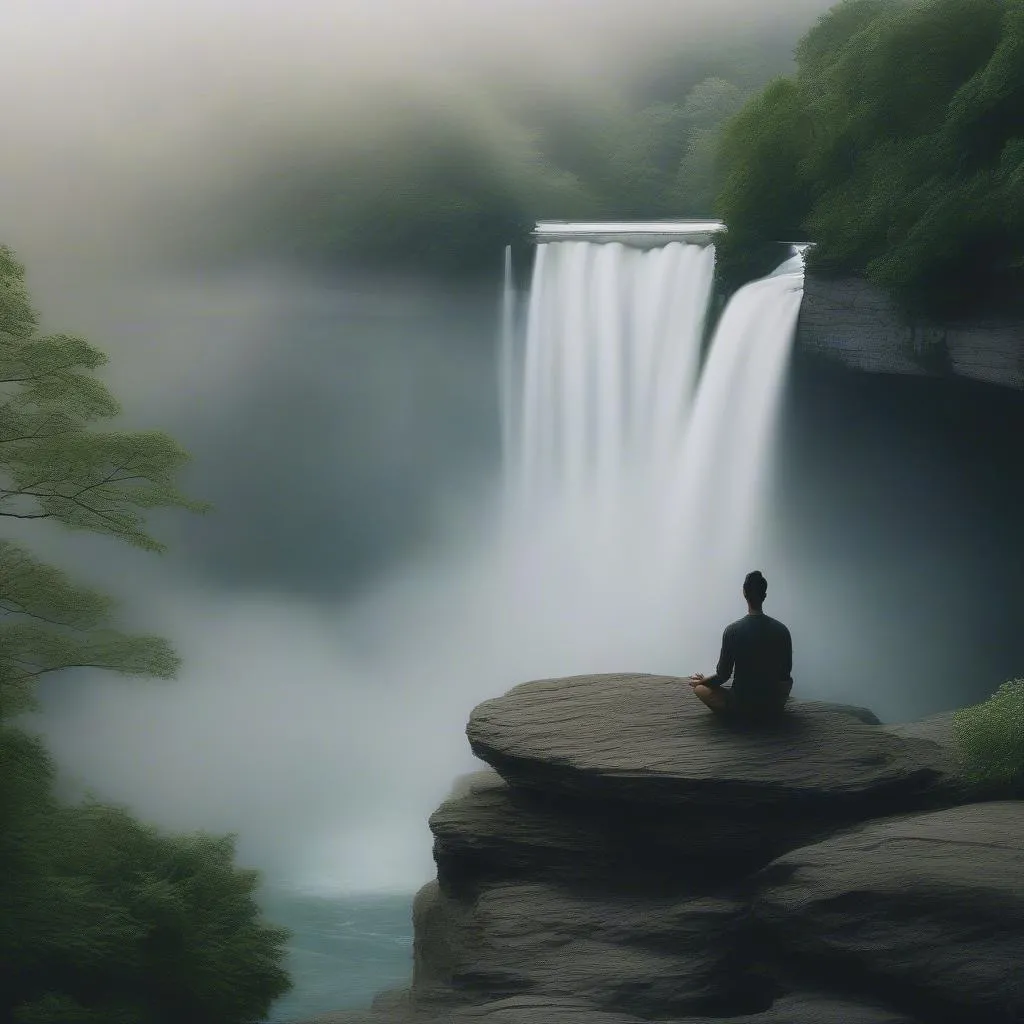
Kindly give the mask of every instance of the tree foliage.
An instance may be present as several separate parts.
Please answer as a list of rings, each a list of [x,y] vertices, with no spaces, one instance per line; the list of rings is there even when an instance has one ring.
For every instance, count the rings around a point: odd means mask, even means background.
[[[96,421],[117,416],[120,407],[94,372],[107,358],[81,338],[67,335],[38,336],[36,316],[25,290],[24,270],[9,249],[0,246],[0,518],[55,521],[69,528],[117,536],[135,546],[159,553],[165,548],[144,530],[143,511],[174,506],[202,512],[210,506],[187,499],[175,488],[174,477],[189,457],[168,435],[154,431],[132,433],[91,429]],[[128,637],[109,627],[114,602],[75,584],[60,570],[45,564],[15,543],[0,539],[0,720],[31,708],[34,682],[47,673],[75,667],[97,667],[125,673],[171,678],[179,663],[166,641],[156,637]]]
[[[669,197],[669,210],[673,216],[692,217],[706,217],[710,215],[718,183],[716,159],[723,127],[743,106],[745,94],[738,85],[719,77],[710,77],[696,84],[687,95],[682,107],[682,116],[686,131],[685,149],[678,163]]]
[[[1012,299],[1024,283],[1024,222],[1020,190],[1024,133],[1024,6],[1016,0],[844,0],[819,22],[797,46],[797,75],[770,87],[730,123],[720,152],[723,184],[717,207],[735,237],[722,256],[726,271],[740,277],[745,271],[741,240],[756,250],[783,228],[815,243],[808,264],[822,272],[863,274],[891,292],[909,310],[951,316]]]
[[[799,240],[806,201],[803,183],[792,173],[812,127],[802,108],[797,87],[790,79],[778,78],[746,106],[724,129],[719,151],[722,184],[716,205],[719,212],[724,212],[728,231],[716,247],[719,265],[730,284],[738,285],[769,270],[773,261],[779,263],[780,242]],[[772,194],[772,203],[763,203],[762,196]]]
[[[173,678],[180,660],[160,637],[126,635],[112,628],[113,600],[74,583],[67,574],[7,539],[0,539],[0,1023],[5,1024],[176,1024],[183,1020],[221,1024],[257,1019],[290,985],[282,965],[286,932],[263,923],[253,896],[259,876],[233,867],[233,837],[165,836],[121,810],[95,803],[65,807],[55,797],[55,768],[40,740],[17,726],[16,716],[34,706],[34,685],[42,675],[87,666],[128,674]],[[156,553],[164,547],[145,531],[144,511],[165,506],[203,511],[210,506],[185,498],[173,479],[188,457],[170,437],[158,432],[100,431],[93,424],[118,415],[118,405],[94,372],[106,358],[83,339],[67,335],[39,336],[21,266],[8,249],[0,247],[0,519],[49,519],[68,528],[109,534]]]
[[[714,47],[678,57],[657,82],[629,96],[581,101],[576,96],[535,104],[482,97],[479,103],[467,98],[447,112],[411,102],[409,115],[375,128],[372,140],[345,140],[344,149],[312,166],[267,175],[258,188],[258,209],[241,197],[238,214],[263,238],[271,239],[275,254],[317,258],[358,270],[366,268],[459,276],[482,274],[493,280],[500,270],[504,245],[526,246],[537,219],[636,219],[710,216],[719,178],[715,157],[720,130],[754,89],[791,64],[792,39],[798,30],[783,17],[776,37]]]

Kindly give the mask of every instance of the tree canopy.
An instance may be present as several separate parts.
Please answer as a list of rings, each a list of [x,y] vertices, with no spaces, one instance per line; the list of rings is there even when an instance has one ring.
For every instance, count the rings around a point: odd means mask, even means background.
[[[843,0],[798,43],[796,75],[773,82],[727,125],[719,155],[722,185],[715,205],[731,231],[721,251],[723,271],[737,281],[760,269],[772,240],[813,240],[808,266],[828,274],[863,274],[895,296],[908,311],[950,316],[1013,303],[1024,282],[1024,5],[1017,0]]]
[[[8,248],[0,247],[0,519],[51,520],[70,528],[113,535],[144,549],[160,553],[164,547],[144,530],[144,510],[175,506],[201,512],[209,506],[185,498],[175,487],[173,478],[189,457],[168,435],[155,431],[132,433],[91,429],[95,422],[117,416],[120,407],[94,372],[107,358],[82,338],[64,334],[39,337],[36,316],[25,291],[24,270]],[[125,673],[172,677],[179,661],[164,640],[154,637],[129,637],[108,628],[113,601],[74,584],[62,570],[44,564],[19,545],[0,538],[0,721],[31,707],[34,683],[44,674],[74,667],[99,667]]]
[[[96,803],[65,806],[55,796],[55,767],[40,740],[18,727],[18,715],[34,706],[35,683],[44,675],[88,666],[126,674],[173,678],[180,663],[162,637],[126,635],[112,628],[113,600],[74,583],[67,574],[9,540],[0,537],[0,1021],[16,1024],[230,1024],[259,1018],[290,985],[283,964],[286,932],[263,923],[253,896],[259,876],[233,866],[234,837],[165,836],[123,810]],[[118,405],[94,372],[106,358],[82,338],[66,335],[40,336],[25,286],[24,270],[10,250],[0,246],[0,519],[51,520],[73,530],[104,533],[157,553],[164,547],[145,531],[144,511],[169,506],[204,512],[209,506],[184,497],[173,480],[189,456],[168,436],[159,432],[100,431],[94,424],[118,415]]]
[[[767,79],[792,65],[791,50],[799,29],[783,19],[776,38],[682,54],[653,81],[611,100],[548,99],[532,104],[507,97],[480,97],[478,102],[444,112],[411,101],[405,114],[375,127],[372,140],[345,139],[336,152],[309,165],[270,169],[249,195],[234,196],[237,219],[281,254],[361,268],[495,277],[500,270],[504,245],[526,246],[535,221],[545,219],[636,219],[710,216],[718,183],[715,155],[722,126]]]

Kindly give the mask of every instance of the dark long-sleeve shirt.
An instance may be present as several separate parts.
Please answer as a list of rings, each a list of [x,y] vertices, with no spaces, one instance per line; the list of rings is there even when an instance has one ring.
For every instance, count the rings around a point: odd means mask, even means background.
[[[792,644],[790,632],[784,624],[762,613],[751,613],[732,623],[724,629],[721,652],[715,675],[704,680],[705,685],[712,687],[721,686],[735,673],[732,691],[737,701],[743,704],[755,705],[772,699],[781,684],[792,681]]]

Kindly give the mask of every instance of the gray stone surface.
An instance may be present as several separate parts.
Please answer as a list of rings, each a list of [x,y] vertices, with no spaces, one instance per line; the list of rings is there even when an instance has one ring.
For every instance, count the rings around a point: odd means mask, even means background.
[[[473,751],[514,785],[572,797],[658,805],[719,805],[739,818],[750,809],[799,808],[806,812],[838,813],[859,808],[867,815],[918,806],[947,780],[936,744],[924,740],[903,739],[854,718],[848,710],[813,702],[792,701],[783,715],[766,723],[742,723],[713,714],[696,699],[685,680],[664,676],[615,674],[542,680],[524,684],[475,708],[466,731]]]
[[[1024,323],[1008,319],[947,324],[910,322],[880,289],[860,278],[829,279],[807,274],[797,333],[797,345],[802,348],[861,371],[915,375],[933,375],[944,372],[988,383],[1017,388],[1024,388]]]
[[[295,1024],[393,1024],[398,1018],[368,1010],[363,1011],[338,1011],[321,1014],[303,1020]]]
[[[342,1011],[314,1017],[298,1024],[649,1024],[642,1019],[628,1014],[601,1011],[592,1006],[575,1000],[539,994],[512,997],[471,1006],[457,1006],[439,1007],[431,1012],[424,1011],[410,1016],[397,1016],[393,1013],[366,1011]],[[686,1024],[703,1024],[705,1018],[698,1021],[687,1017]],[[720,1020],[715,1024],[725,1024]]]
[[[933,715],[913,722],[882,725],[883,730],[902,739],[923,739],[937,744],[949,753],[953,754],[953,726],[955,709]]]
[[[435,837],[434,854],[441,883],[449,892],[472,891],[490,882],[520,880],[577,885],[614,885],[620,891],[692,891],[702,878],[757,869],[787,850],[830,834],[837,825],[815,813],[791,809],[765,814],[735,814],[727,806],[669,806],[599,802],[561,801],[514,789],[490,768],[460,782],[453,795],[428,820]]]
[[[475,752],[494,766],[457,780],[451,795],[430,818],[439,877],[419,892],[414,905],[414,973],[412,990],[379,996],[372,1010],[325,1015],[308,1024],[942,1024],[1019,1024],[1024,1014],[1024,836],[1024,805],[959,777],[951,711],[914,723],[883,726],[867,709],[796,700],[778,720],[758,724],[724,720],[703,708],[682,679],[638,674],[536,681],[476,708],[466,731]]]
[[[648,1020],[629,1014],[602,1011],[578,1000],[538,994],[517,996],[466,1007],[451,1006],[437,1009],[432,1013],[424,1012],[412,1017],[366,1011],[346,1011],[318,1016],[301,1024],[648,1024]],[[932,1024],[932,1022],[880,1006],[824,994],[801,993],[781,997],[768,1010],[756,1014],[727,1017],[690,1016],[663,1021],[659,1024]]]
[[[821,993],[797,993],[784,996],[776,1000],[770,1009],[761,1014],[732,1018],[727,1024],[924,1024],[920,1019],[883,1006]],[[699,1024],[712,1024],[705,1018]],[[726,1024],[718,1020],[717,1024]]]
[[[643,1024],[642,1019],[626,1014],[602,1012],[573,1000],[537,995],[510,998],[459,1011],[447,1019],[463,1024]]]
[[[783,961],[826,976],[836,974],[882,995],[896,993],[929,1021],[1015,1022],[1024,1019],[1024,872],[1024,802],[1010,801],[981,803],[876,822],[785,855],[758,875],[754,912],[759,932]]]
[[[585,1002],[599,1009],[658,1019],[704,1012],[739,1013],[765,1007],[771,998],[765,984],[745,974],[742,963],[748,944],[743,937],[750,928],[744,902],[726,894],[688,898],[646,898],[608,893],[572,894],[561,888],[537,884],[496,886],[469,901],[451,898],[432,883],[417,896],[415,915],[417,940],[413,991],[417,1007],[427,1010],[431,1004],[481,1003],[519,995],[540,994]]]
[[[991,800],[1016,799],[1022,796],[1021,789],[1008,783],[972,781],[963,776],[954,733],[955,710],[949,710],[917,721],[883,726],[885,731],[898,738],[916,741],[922,740],[935,744],[938,750],[938,764],[944,780],[941,787],[942,797],[938,802],[943,805],[961,804]]]

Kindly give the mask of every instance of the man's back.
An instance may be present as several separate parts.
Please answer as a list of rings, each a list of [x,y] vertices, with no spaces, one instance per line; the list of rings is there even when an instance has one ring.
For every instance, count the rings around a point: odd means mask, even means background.
[[[735,703],[741,707],[755,708],[777,704],[780,687],[792,681],[792,644],[790,632],[783,623],[760,612],[747,615],[726,627],[723,637],[722,655],[716,674],[724,681],[734,672],[732,690]]]

